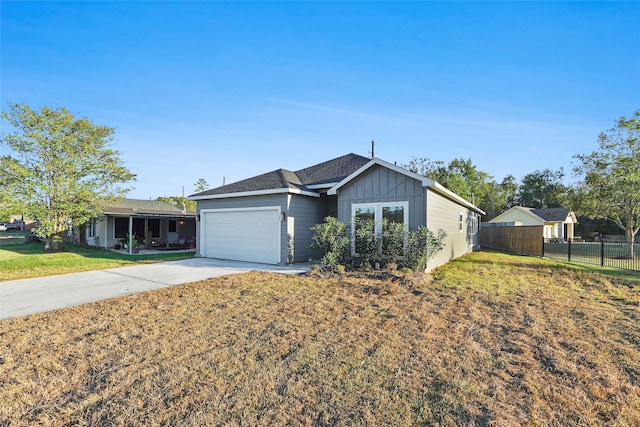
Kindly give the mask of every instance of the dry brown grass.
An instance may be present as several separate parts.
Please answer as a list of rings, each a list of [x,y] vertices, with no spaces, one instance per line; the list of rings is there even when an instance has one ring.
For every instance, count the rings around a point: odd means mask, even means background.
[[[637,284],[615,283],[601,275],[579,271],[538,259],[478,252],[437,270],[434,275],[409,278],[398,274],[371,277],[310,275],[302,277],[250,273],[175,287],[33,316],[0,322],[0,425],[308,425],[640,425],[640,290]]]

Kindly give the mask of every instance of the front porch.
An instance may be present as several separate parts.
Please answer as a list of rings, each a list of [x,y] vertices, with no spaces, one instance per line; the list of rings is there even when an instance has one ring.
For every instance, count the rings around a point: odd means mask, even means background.
[[[177,248],[152,248],[148,249],[142,248],[134,248],[130,253],[128,249],[117,249],[109,248],[107,249],[113,252],[135,256],[152,255],[156,255],[166,253],[189,253],[187,252],[195,253],[195,248],[189,248],[185,249]]]

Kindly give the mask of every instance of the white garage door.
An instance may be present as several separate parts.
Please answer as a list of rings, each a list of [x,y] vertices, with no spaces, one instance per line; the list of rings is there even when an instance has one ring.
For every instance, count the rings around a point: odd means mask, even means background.
[[[280,234],[281,224],[279,219],[280,209],[276,208],[249,210],[244,209],[236,210],[227,210],[204,212],[202,221],[203,255],[206,257],[276,264],[280,262]]]

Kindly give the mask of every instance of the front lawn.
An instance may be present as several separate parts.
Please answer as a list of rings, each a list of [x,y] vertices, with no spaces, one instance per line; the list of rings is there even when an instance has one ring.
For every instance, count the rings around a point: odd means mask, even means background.
[[[251,272],[0,322],[0,425],[241,425],[264,426],[293,425],[592,425],[625,426],[640,425],[640,283],[633,278],[613,279],[592,271],[537,258],[483,252],[471,254],[434,271],[432,275],[406,276],[400,273],[325,275],[313,271],[301,277]]]
[[[194,252],[167,253],[150,255],[140,255],[132,256],[125,253],[96,248],[68,245],[66,252],[48,253],[44,252],[44,243],[24,244],[24,233],[14,233],[2,232],[0,236],[0,281],[28,278],[84,271],[119,267],[143,263],[149,263],[193,258]]]

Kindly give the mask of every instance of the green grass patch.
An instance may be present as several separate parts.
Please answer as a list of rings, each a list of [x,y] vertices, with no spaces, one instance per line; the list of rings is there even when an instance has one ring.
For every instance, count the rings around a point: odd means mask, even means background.
[[[50,253],[44,251],[44,243],[24,243],[24,233],[15,233],[13,234],[0,236],[0,281],[12,280],[110,268],[149,263],[188,259],[194,257],[194,252],[167,253],[148,255],[129,255],[125,253],[98,248],[67,245],[65,252]]]

